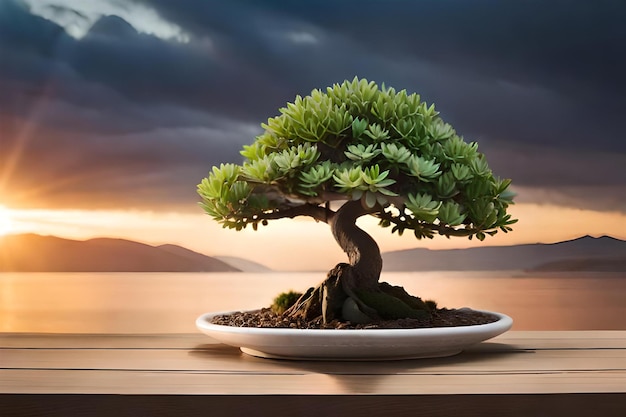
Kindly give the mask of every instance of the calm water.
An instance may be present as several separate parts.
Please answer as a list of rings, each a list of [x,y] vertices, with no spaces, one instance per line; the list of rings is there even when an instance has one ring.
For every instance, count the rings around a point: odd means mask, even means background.
[[[204,312],[256,308],[269,305],[276,294],[289,289],[302,291],[324,279],[324,273],[268,273],[264,274],[228,273],[0,273],[0,332],[129,333],[195,332],[194,319]],[[473,308],[499,311],[514,317],[514,330],[626,330],[626,274],[563,274],[538,277],[510,271],[500,272],[438,272],[384,273],[382,280],[405,287],[410,293],[438,301],[440,306],[455,307],[469,306]]]

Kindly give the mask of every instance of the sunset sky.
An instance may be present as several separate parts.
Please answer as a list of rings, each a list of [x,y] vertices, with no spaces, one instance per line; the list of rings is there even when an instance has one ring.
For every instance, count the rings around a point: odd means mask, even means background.
[[[300,220],[280,220],[257,232],[223,230],[197,207],[196,186],[214,164],[242,161],[238,151],[261,133],[260,124],[297,95],[357,76],[422,95],[466,140],[477,141],[496,175],[512,179],[517,203],[510,211],[520,220],[512,234],[493,237],[480,245],[555,242],[587,234],[626,237],[626,2],[609,1],[401,0],[240,1],[166,0],[0,0],[0,234],[30,232],[82,239],[97,236],[122,237],[152,244],[176,243],[210,255],[242,256],[278,269],[327,269],[343,258],[326,225]],[[398,238],[365,218],[361,224],[377,238],[383,251],[410,247],[453,248],[479,244],[462,239],[417,241],[409,236]]]

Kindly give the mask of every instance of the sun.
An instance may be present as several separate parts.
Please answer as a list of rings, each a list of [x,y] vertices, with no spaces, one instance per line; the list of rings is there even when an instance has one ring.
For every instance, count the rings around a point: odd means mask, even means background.
[[[4,206],[0,205],[0,236],[6,235],[13,231],[13,222],[10,211]]]

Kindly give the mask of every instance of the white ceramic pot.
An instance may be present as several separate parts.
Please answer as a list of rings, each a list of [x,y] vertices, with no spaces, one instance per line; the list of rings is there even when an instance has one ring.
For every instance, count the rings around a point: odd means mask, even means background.
[[[480,311],[497,316],[499,320],[487,324],[466,326],[411,329],[303,329],[235,327],[213,324],[211,320],[213,316],[233,313],[229,312],[206,313],[196,320],[196,325],[200,331],[225,344],[238,347],[246,354],[266,358],[308,360],[390,360],[424,358],[443,357],[457,354],[468,347],[499,335],[510,329],[513,321],[509,316],[496,312]]]

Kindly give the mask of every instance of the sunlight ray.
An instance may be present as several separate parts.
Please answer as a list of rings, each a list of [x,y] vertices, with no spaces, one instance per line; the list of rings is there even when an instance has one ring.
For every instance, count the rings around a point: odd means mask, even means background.
[[[40,115],[44,112],[49,103],[50,99],[53,95],[53,91],[52,83],[47,83],[43,88],[39,97],[34,103],[29,113],[20,118],[14,115],[13,124],[18,127],[13,131],[13,136],[12,147],[7,151],[3,149],[4,157],[0,159],[2,169],[0,171],[0,191],[4,190],[9,182],[28,144],[39,126],[38,120]]]
[[[4,206],[0,204],[0,236],[2,236],[11,233],[13,230],[13,221],[10,210]]]

